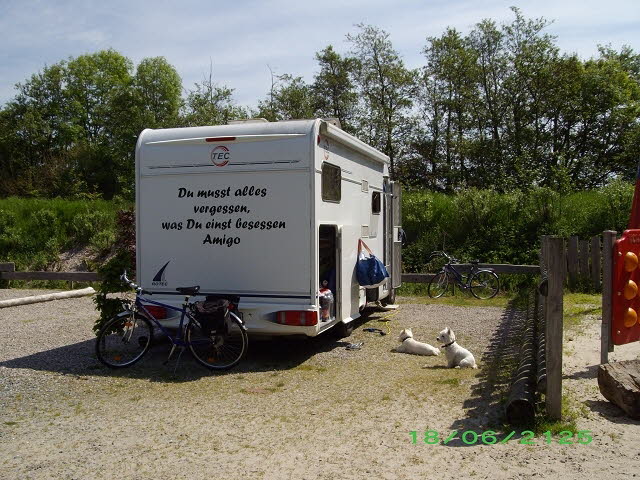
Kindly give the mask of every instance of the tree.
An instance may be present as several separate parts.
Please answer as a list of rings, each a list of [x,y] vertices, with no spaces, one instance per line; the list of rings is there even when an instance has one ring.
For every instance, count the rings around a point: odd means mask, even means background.
[[[69,60],[67,64],[66,75],[66,93],[72,113],[72,120],[74,124],[80,131],[81,138],[90,144],[100,143],[113,138],[112,134],[114,123],[130,112],[122,112],[133,106],[120,103],[116,101],[121,95],[131,89],[133,81],[132,75],[133,65],[131,61],[114,50],[104,50],[96,53],[83,55]]]
[[[101,194],[107,198],[123,193],[132,195],[134,175],[133,155],[136,139],[143,127],[171,126],[177,124],[177,111],[180,104],[180,80],[175,71],[163,58],[146,59],[141,62],[134,78],[132,61],[113,50],[105,50],[62,61],[45,68],[18,86],[18,93],[1,112],[0,121],[5,127],[0,135],[0,161],[6,176],[0,184],[0,194],[72,195],[82,191]]]
[[[175,68],[167,62],[164,57],[144,58],[137,67],[134,79],[134,86],[136,101],[141,119],[141,123],[144,128],[158,128],[175,127],[179,122],[179,115],[182,102],[182,81]]]
[[[404,139],[409,138],[413,127],[413,121],[410,110],[413,104],[412,98],[415,92],[416,73],[406,69],[397,51],[393,49],[388,33],[370,25],[358,24],[360,31],[357,35],[347,35],[347,39],[352,45],[352,55],[357,61],[354,79],[360,88],[361,102],[359,106],[357,131],[362,139],[378,148],[390,157],[390,173],[393,178],[395,172],[395,162],[403,153]]]
[[[256,116],[265,118],[270,121],[298,119],[309,119],[315,117],[314,106],[314,100],[312,94],[312,89],[309,85],[305,83],[302,77],[295,77],[289,74],[277,75],[271,70],[271,86],[270,91],[266,99],[259,102]]]
[[[208,78],[206,78],[200,83],[195,83],[195,88],[188,93],[185,104],[181,122],[183,126],[192,126],[215,125],[226,124],[230,120],[247,117],[247,112],[243,109],[235,105],[233,98],[233,89],[223,86],[217,85],[213,80],[213,70],[211,66]]]
[[[339,119],[342,129],[350,133],[355,133],[354,119],[358,98],[352,78],[357,63],[355,59],[348,57],[343,57],[334,51],[333,47],[330,45],[315,55],[321,70],[315,75],[311,90],[314,100],[315,117],[333,117]]]
[[[430,157],[431,171],[439,175],[445,190],[450,191],[459,183],[469,183],[471,179],[470,171],[474,168],[475,159],[471,157],[473,138],[468,133],[477,132],[472,104],[477,96],[477,54],[456,30],[449,29],[441,38],[428,38],[428,45],[423,51],[427,59],[427,64],[423,70],[420,99],[425,127],[432,140],[429,144],[428,152]],[[427,144],[423,141],[417,148],[425,148]]]

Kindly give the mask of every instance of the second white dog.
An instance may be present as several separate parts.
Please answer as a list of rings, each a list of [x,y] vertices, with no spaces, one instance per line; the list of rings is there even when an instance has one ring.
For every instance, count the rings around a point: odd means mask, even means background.
[[[391,351],[402,353],[406,353],[418,355],[431,356],[439,355],[440,351],[439,349],[425,343],[419,342],[413,339],[413,335],[411,329],[405,329],[401,331],[398,340],[402,343]]]
[[[474,356],[466,349],[457,344],[454,332],[448,327],[439,333],[437,340],[443,344],[441,348],[444,348],[449,368],[477,368]]]

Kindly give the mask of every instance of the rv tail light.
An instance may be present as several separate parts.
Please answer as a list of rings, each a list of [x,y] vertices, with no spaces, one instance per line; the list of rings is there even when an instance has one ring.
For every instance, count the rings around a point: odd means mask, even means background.
[[[157,319],[166,319],[167,317],[167,311],[165,307],[149,305],[145,305],[144,308],[152,315]]]
[[[276,313],[276,323],[293,326],[310,326],[317,325],[318,321],[318,316],[317,311],[281,311]]]
[[[231,141],[235,141],[237,137],[209,137],[204,140],[208,143],[226,142]]]

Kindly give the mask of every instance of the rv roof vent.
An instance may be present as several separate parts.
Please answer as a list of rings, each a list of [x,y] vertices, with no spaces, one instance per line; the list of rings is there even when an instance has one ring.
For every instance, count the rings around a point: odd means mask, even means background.
[[[232,120],[228,121],[228,125],[240,124],[255,123],[269,123],[268,119],[262,118],[254,118],[250,119],[244,119]]]
[[[369,185],[367,180],[362,180],[361,187],[362,185],[362,192],[366,192],[365,193],[369,191]]]

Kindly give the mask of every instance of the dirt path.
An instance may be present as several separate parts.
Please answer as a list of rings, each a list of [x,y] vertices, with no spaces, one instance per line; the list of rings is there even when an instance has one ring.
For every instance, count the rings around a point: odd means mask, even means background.
[[[349,341],[365,341],[362,351],[346,351],[347,341],[324,337],[303,341],[252,342],[250,355],[240,368],[225,375],[211,375],[185,356],[174,375],[172,366],[160,365],[168,350],[163,346],[156,347],[138,367],[114,373],[101,367],[94,358],[91,325],[96,315],[89,297],[0,310],[0,478],[42,479],[57,478],[151,479],[164,478],[356,479],[369,478],[408,479],[431,477],[448,478],[572,478],[637,476],[640,465],[640,423],[628,420],[600,396],[594,376],[599,347],[597,319],[592,319],[583,334],[566,343],[575,351],[565,357],[566,391],[582,415],[577,427],[593,431],[593,443],[585,445],[544,444],[544,437],[537,437],[532,447],[512,441],[501,445],[466,445],[457,439],[446,445],[425,445],[420,437],[428,429],[447,435],[451,430],[482,432],[496,426],[507,379],[501,373],[498,357],[520,316],[515,312],[498,308],[456,307],[418,304],[407,298],[389,324],[391,335],[381,336],[363,331],[364,325],[386,329],[386,324],[377,321],[385,314],[375,313],[359,324]],[[390,353],[400,329],[411,326],[417,339],[435,344],[435,334],[447,324],[456,331],[461,344],[476,353],[480,370],[446,370],[444,356],[427,358]],[[617,351],[614,357],[637,357],[639,344]],[[24,292],[0,290],[0,298],[14,297]],[[410,431],[419,431],[417,444],[412,444]]]

